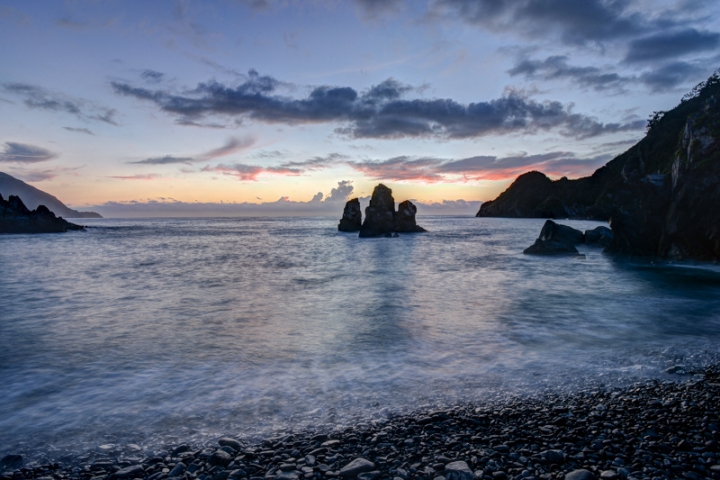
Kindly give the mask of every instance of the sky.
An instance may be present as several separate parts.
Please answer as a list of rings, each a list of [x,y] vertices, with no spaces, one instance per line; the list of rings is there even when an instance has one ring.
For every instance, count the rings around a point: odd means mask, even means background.
[[[118,0],[0,1],[0,170],[54,195],[72,207],[93,209],[111,215],[295,214],[340,212],[345,199],[368,196],[379,182],[392,187],[396,201],[411,199],[420,204],[419,213],[473,213],[480,201],[495,199],[519,174],[536,169],[553,178],[586,176],[642,138],[649,115],[676,106],[684,94],[720,67],[720,2],[709,0],[229,0],[206,1],[176,0],[146,2]]]

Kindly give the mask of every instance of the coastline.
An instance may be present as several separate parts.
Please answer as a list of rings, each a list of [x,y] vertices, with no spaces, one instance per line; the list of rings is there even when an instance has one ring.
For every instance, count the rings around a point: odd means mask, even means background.
[[[671,478],[698,480],[704,478],[720,479],[720,364],[698,373],[681,375],[674,381],[649,380],[623,387],[587,390],[569,394],[550,394],[537,398],[520,398],[502,403],[479,406],[461,405],[439,411],[421,411],[370,424],[361,423],[343,430],[319,434],[315,432],[294,433],[253,443],[227,438],[205,445],[176,444],[167,446],[167,450],[144,455],[139,448],[136,455],[109,456],[88,461],[81,458],[62,464],[20,466],[11,455],[4,457],[0,480],[39,478],[60,480],[67,479],[117,480],[139,478],[150,480],[177,478],[208,480],[272,479],[283,480],[338,478],[422,480],[432,480],[442,477],[448,480],[564,479],[570,472],[584,470],[603,480]]]

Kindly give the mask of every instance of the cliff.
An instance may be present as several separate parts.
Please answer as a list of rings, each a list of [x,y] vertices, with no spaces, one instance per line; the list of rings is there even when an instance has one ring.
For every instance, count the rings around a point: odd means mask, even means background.
[[[481,205],[477,217],[517,217],[591,219],[609,221],[615,238],[607,250],[635,255],[720,260],[720,217],[713,205],[720,205],[720,74],[716,74],[700,84],[673,109],[667,112],[657,112],[649,122],[647,135],[634,146],[594,172],[592,176],[574,180],[562,179],[553,181],[540,172],[530,172],[522,175],[496,199]]]
[[[19,197],[12,195],[6,201],[0,194],[0,234],[41,233],[61,233],[70,230],[83,230],[84,226],[76,225],[58,217],[46,207],[42,205],[31,211],[27,208]]]

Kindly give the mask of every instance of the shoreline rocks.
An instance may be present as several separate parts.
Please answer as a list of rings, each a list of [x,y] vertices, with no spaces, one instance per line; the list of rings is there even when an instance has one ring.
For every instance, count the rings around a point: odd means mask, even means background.
[[[593,245],[607,246],[611,244],[613,240],[613,232],[608,228],[603,226],[599,226],[592,230],[581,231],[573,228],[566,225],[558,224],[551,220],[547,220],[543,226],[539,235],[534,244],[524,250],[523,254],[542,255],[580,255],[575,245],[583,243]]]
[[[29,210],[18,196],[11,195],[6,201],[0,194],[0,234],[45,233],[62,233],[71,230],[84,230],[83,226],[78,225],[68,222],[61,217],[56,217],[55,214],[43,205],[38,206],[35,210]]]
[[[66,464],[26,464],[20,467],[16,456],[4,457],[0,465],[13,464],[0,472],[0,480],[48,479],[61,480],[110,480],[132,478],[147,480],[183,479],[188,480],[302,480],[347,479],[456,480],[647,480],[676,477],[688,480],[720,479],[720,364],[700,372],[670,376],[674,381],[647,380],[624,387],[605,388],[601,385],[573,393],[549,393],[536,397],[515,397],[498,404],[462,404],[438,410],[422,409],[411,415],[394,416],[383,422],[359,423],[351,427],[324,432],[290,432],[254,443],[228,437],[202,445],[179,444],[133,456],[116,455],[92,459],[86,455]]]

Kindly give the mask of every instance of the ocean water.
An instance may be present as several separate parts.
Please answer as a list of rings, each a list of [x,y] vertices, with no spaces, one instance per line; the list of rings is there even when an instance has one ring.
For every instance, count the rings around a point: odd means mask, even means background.
[[[688,371],[719,360],[720,347],[720,268],[711,264],[654,262],[614,258],[593,247],[582,247],[585,258],[523,256],[522,251],[538,236],[543,220],[452,217],[418,217],[430,233],[368,240],[336,232],[336,218],[112,219],[82,220],[93,228],[68,234],[0,236],[0,454],[24,453],[38,459],[151,451],[177,441],[205,442],[224,434],[253,439],[290,430],[328,430],[359,422],[380,421],[388,415],[469,402],[480,404],[517,396],[621,385],[648,378],[669,379],[664,369],[682,363]],[[597,222],[566,221],[577,229],[594,228]]]

